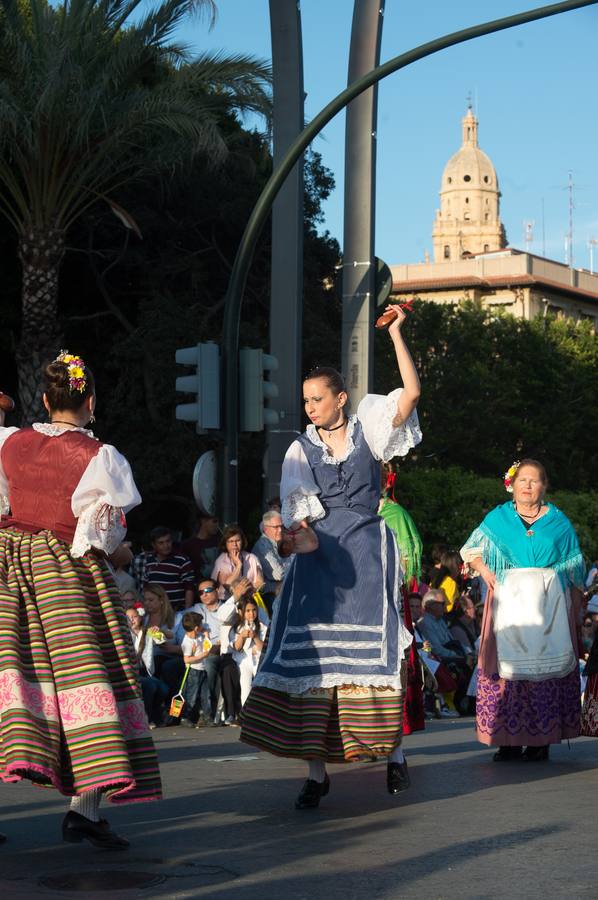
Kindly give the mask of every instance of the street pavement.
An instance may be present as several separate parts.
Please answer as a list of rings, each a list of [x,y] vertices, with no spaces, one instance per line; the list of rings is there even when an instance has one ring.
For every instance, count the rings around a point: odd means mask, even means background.
[[[84,897],[88,900],[143,898],[204,898],[228,900],[469,900],[595,898],[598,894],[598,740],[582,739],[552,749],[550,762],[493,764],[490,751],[475,742],[472,718],[427,722],[426,731],[404,739],[412,780],[411,790],[392,798],[385,791],[385,762],[330,767],[331,791],[318,810],[295,811],[292,804],[306,773],[299,761],[278,759],[239,743],[238,728],[162,729],[154,732],[162,768],[166,799],[160,803],[130,805],[104,809],[113,827],[133,842],[130,851],[104,854],[87,844],[69,845],[60,841],[60,823],[66,803],[56,792],[26,784],[0,785],[1,828],[10,838],[0,849],[0,899]]]

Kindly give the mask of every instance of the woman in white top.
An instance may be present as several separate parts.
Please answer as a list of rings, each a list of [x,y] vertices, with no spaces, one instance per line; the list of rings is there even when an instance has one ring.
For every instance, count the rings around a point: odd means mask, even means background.
[[[83,360],[64,351],[44,369],[44,400],[50,422],[23,429],[0,427],[0,495],[5,513],[0,521],[0,607],[4,624],[0,637],[0,777],[5,781],[29,780],[53,786],[73,801],[62,827],[64,841],[79,842],[85,839],[105,849],[121,849],[129,844],[113,832],[97,812],[102,793],[115,804],[160,798],[161,794],[158,766],[145,714],[128,624],[108,559],[118,553],[126,530],[125,513],[141,502],[128,462],[114,447],[99,442],[85,426],[92,420],[96,401],[93,376]]]

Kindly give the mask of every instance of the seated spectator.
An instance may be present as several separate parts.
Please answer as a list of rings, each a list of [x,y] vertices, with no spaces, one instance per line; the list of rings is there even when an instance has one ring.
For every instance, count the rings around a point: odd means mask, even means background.
[[[257,604],[250,598],[243,601],[238,614],[238,621],[231,629],[229,635],[229,650],[239,669],[240,677],[240,705],[243,706],[249,694],[254,677],[256,673],[267,630],[266,626],[259,621]]]
[[[199,512],[197,528],[195,535],[183,541],[177,551],[190,559],[194,570],[196,582],[209,577],[219,552],[220,534],[220,527],[218,517]]]
[[[126,615],[128,620],[134,647],[139,667],[139,675],[144,705],[150,728],[164,724],[165,718],[165,710],[164,705],[168,695],[168,688],[162,681],[154,676],[155,667],[154,662],[154,643],[151,638],[147,637],[146,629],[143,624],[141,613],[133,606],[126,609]]]
[[[266,504],[267,510],[271,510],[276,511],[280,513],[282,509],[282,505],[281,496],[277,495],[267,499]]]
[[[190,607],[195,599],[195,581],[193,567],[189,558],[180,553],[174,553],[172,535],[168,528],[160,526],[153,529],[150,535],[152,550],[152,554],[145,554],[144,565],[144,589],[146,584],[159,585],[165,590],[175,611]]]
[[[137,585],[134,577],[126,570],[125,565],[127,565],[124,559],[117,566],[113,566],[113,576],[122,598],[127,591],[136,591]],[[126,541],[122,543],[130,549],[131,543]]]
[[[422,600],[424,614],[418,623],[418,630],[431,645],[431,652],[436,659],[443,663],[456,680],[454,691],[445,691],[441,689],[446,704],[450,710],[455,710],[459,713],[465,713],[469,711],[469,702],[466,698],[466,693],[474,661],[473,656],[464,652],[458,641],[454,641],[444,617],[446,598],[443,591],[439,589],[430,589]],[[465,705],[460,706],[463,700]]]
[[[581,658],[587,660],[590,651],[595,637],[596,631],[595,624],[592,619],[592,616],[586,614],[583,619],[581,630]]]
[[[269,614],[272,615],[272,604],[279,592],[284,578],[294,558],[294,554],[282,558],[279,551],[279,544],[283,535],[284,529],[280,512],[273,510],[269,510],[263,515],[260,527],[261,535],[253,547],[252,552],[259,560],[265,581],[261,592],[267,606]]]
[[[456,604],[460,595],[462,582],[461,574],[462,560],[459,552],[453,551],[448,551],[441,554],[440,563],[433,570],[430,587],[434,589],[440,589],[444,591],[447,600],[445,611],[451,613]]]
[[[163,588],[156,584],[147,584],[144,590],[144,605],[146,612],[143,622],[147,633],[154,643],[154,663],[156,676],[167,684],[170,698],[177,693],[184,674],[185,667],[182,658],[181,648],[174,639],[174,627],[175,615],[167,595]],[[156,637],[152,636],[153,632],[157,632]]]
[[[121,595],[124,609],[134,608],[141,611],[143,614],[144,610],[141,598],[136,589],[134,590],[127,590]]]
[[[229,525],[224,529],[220,544],[221,553],[217,558],[211,576],[219,584],[219,596],[223,600],[231,590],[231,585],[242,577],[248,578],[254,591],[259,590],[264,582],[262,570],[259,560],[255,555],[246,551],[247,541],[245,534],[238,525]]]
[[[453,639],[458,641],[461,645],[465,654],[477,658],[476,642],[480,635],[480,627],[477,621],[476,612],[476,606],[468,593],[464,592],[461,596],[458,602],[452,624],[449,629]]]
[[[203,618],[199,613],[188,611],[182,615],[182,624],[185,634],[181,646],[184,664],[189,667],[186,677],[184,692],[185,705],[181,719],[181,725],[200,726],[206,725],[211,717],[211,708],[207,676],[204,664],[211,647],[204,647],[204,641],[207,637],[203,624]]]

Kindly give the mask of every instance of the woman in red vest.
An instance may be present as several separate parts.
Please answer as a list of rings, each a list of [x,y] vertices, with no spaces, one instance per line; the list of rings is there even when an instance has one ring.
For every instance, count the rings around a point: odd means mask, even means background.
[[[86,427],[93,420],[96,401],[93,374],[81,359],[64,351],[44,369],[44,402],[50,422],[23,429],[0,427],[0,590],[0,778],[7,783],[24,779],[55,787],[72,801],[62,826],[63,839],[70,842],[90,841],[93,845],[114,850],[127,848],[129,842],[115,834],[97,812],[102,795],[115,804],[160,798],[161,794],[158,766],[143,706],[129,631],[120,596],[112,575],[110,559],[118,563],[125,549],[121,544],[127,529],[124,514],[141,502],[128,462],[114,447],[99,442]]]

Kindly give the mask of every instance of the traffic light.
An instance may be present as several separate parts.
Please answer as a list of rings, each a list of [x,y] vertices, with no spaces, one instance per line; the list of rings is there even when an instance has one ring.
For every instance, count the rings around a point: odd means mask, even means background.
[[[258,432],[263,430],[265,425],[276,425],[279,421],[278,412],[265,406],[263,401],[278,397],[278,387],[272,382],[264,379],[265,372],[278,370],[278,360],[273,356],[266,354],[260,349],[241,348],[240,353],[240,431]]]
[[[175,355],[176,363],[195,368],[195,374],[177,377],[175,386],[177,391],[195,394],[195,402],[178,404],[175,409],[175,415],[178,420],[195,422],[197,432],[201,433],[208,429],[220,429],[220,362],[218,345],[211,342],[177,350]]]

